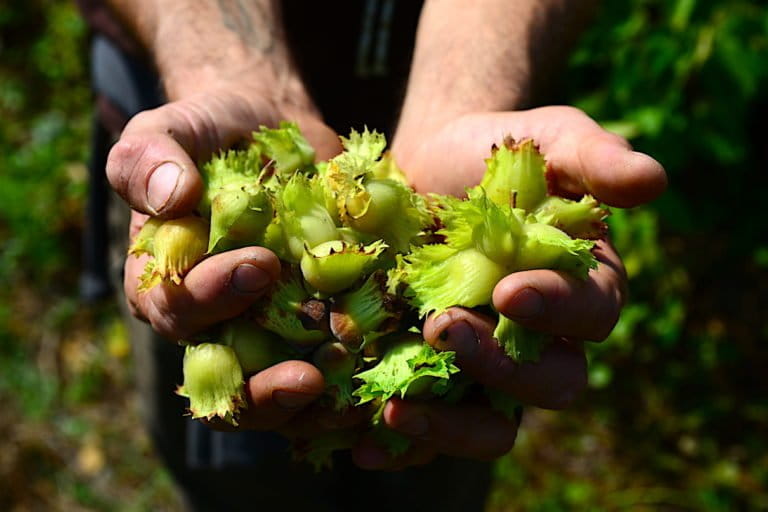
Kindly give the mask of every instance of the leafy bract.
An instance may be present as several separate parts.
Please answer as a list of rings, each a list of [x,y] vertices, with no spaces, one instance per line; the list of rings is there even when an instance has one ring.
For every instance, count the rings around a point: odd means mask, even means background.
[[[209,226],[207,221],[199,217],[190,216],[165,221],[155,229],[152,238],[152,251],[155,259],[146,267],[139,286],[139,291],[145,292],[162,281],[170,281],[177,285],[181,283],[182,277],[197,263],[204,258],[207,249]]]
[[[374,164],[379,160],[386,146],[386,140],[383,134],[373,131],[369,131],[366,126],[361,134],[352,128],[349,138],[341,137],[341,141],[345,151],[332,160],[339,162],[341,166],[357,170],[351,172],[354,174],[360,174],[369,172]]]
[[[326,192],[333,202],[341,220],[344,221],[364,215],[367,211],[371,200],[370,195],[363,184],[365,173],[357,174],[358,168],[350,166],[343,166],[341,162],[334,159],[329,162],[326,170],[322,176]]]
[[[352,394],[354,385],[353,376],[357,367],[357,356],[351,352],[341,342],[325,342],[314,352],[313,362],[322,373],[325,379],[326,391],[333,398],[334,410],[341,411],[351,406],[355,403]]]
[[[360,245],[351,245],[339,240],[321,243],[313,248],[306,247],[300,265],[304,279],[317,290],[326,293],[335,293],[350,287],[373,267],[377,259],[388,246],[382,241],[378,241],[366,246]]]
[[[376,336],[392,330],[396,327],[400,312],[395,308],[396,298],[384,291],[384,272],[378,271],[373,274],[358,288],[344,294],[334,301],[330,317],[330,329],[334,336],[349,348],[355,350],[360,349],[366,338],[370,339],[372,334]]]
[[[518,270],[541,269],[563,270],[576,277],[585,278],[589,270],[597,267],[597,262],[591,251],[594,245],[594,241],[570,238],[567,234],[552,226],[539,223],[526,223],[523,227],[523,242],[518,255],[516,266]]]
[[[193,418],[211,419],[217,417],[237,427],[237,414],[246,404],[243,389],[243,378],[241,366],[235,353],[231,347],[213,343],[203,343],[195,346],[191,345],[186,347],[183,364],[184,384],[176,390],[179,395],[186,397],[190,400],[189,410]]]
[[[273,210],[270,197],[262,187],[256,185],[237,188],[222,189],[213,199],[211,206],[211,229],[208,248],[209,253],[216,252],[217,245],[225,239],[245,244],[254,242],[263,239],[265,230],[273,218]]]
[[[398,167],[389,150],[382,155],[380,160],[374,165],[370,171],[370,177],[377,179],[390,179],[407,185],[408,181],[402,169]]]
[[[526,328],[503,315],[499,314],[498,322],[493,334],[494,337],[510,358],[518,362],[524,362],[529,361],[534,362],[539,360],[540,354],[550,337],[543,333]]]
[[[384,136],[366,129],[362,134],[353,131],[349,139],[342,139],[346,151],[329,161],[321,176],[327,192],[333,199],[340,219],[344,225],[365,233],[374,233],[399,252],[407,252],[409,244],[433,221],[423,198],[406,185],[404,176],[388,155],[379,160],[386,143]]]
[[[437,211],[443,227],[438,233],[444,236],[446,244],[457,249],[476,249],[498,264],[510,269],[516,258],[522,232],[522,224],[519,218],[519,214],[508,205],[499,205],[490,200],[484,190],[480,187],[469,190],[466,201],[451,197],[443,198]]]
[[[423,198],[402,182],[390,179],[370,179],[365,182],[365,187],[369,200],[366,210],[357,216],[350,216],[347,220],[348,225],[362,232],[377,234],[398,252],[406,252],[410,244],[416,240],[433,221],[432,217]]]
[[[308,177],[302,174],[293,174],[283,188],[275,194],[277,214],[286,252],[282,257],[290,262],[298,263],[304,254],[305,246],[312,248],[324,242],[339,239],[336,223],[325,207],[325,195],[321,184],[316,176]]]
[[[150,217],[144,224],[134,239],[128,251],[129,254],[137,256],[144,254],[154,255],[154,244],[153,242],[156,231],[161,226],[164,221],[161,219],[154,217]]]
[[[603,222],[609,213],[607,209],[603,208],[595,198],[589,195],[585,195],[579,201],[575,201],[555,196],[548,197],[534,210],[534,216],[538,222],[551,225],[565,232],[573,238],[595,239],[603,237],[607,231],[607,225]]]
[[[277,334],[284,339],[293,344],[300,347],[312,347],[328,338],[328,334],[322,330],[314,329],[307,329],[302,322],[301,315],[303,304],[310,299],[310,294],[304,289],[301,280],[291,271],[279,281],[271,294],[263,301],[257,320],[261,326]]]
[[[441,313],[451,306],[473,307],[490,303],[494,287],[507,273],[506,269],[492,260],[476,249],[472,248],[459,250],[446,245],[434,244],[415,248],[411,254],[401,259],[398,268],[390,274],[390,291],[394,284],[402,282],[407,285],[405,296],[409,303],[418,309],[421,316],[433,312]]]
[[[282,121],[277,129],[270,129],[262,125],[259,132],[254,132],[253,137],[263,155],[274,163],[276,173],[281,177],[312,165],[315,157],[315,150],[301,133],[296,123]]]
[[[328,430],[318,434],[307,441],[298,444],[294,446],[294,454],[297,458],[305,460],[311,464],[316,472],[325,469],[330,469],[332,466],[332,454],[337,451],[351,449],[357,442],[360,436],[357,431],[350,429],[344,430]]]
[[[259,184],[262,178],[263,156],[260,146],[254,144],[243,150],[229,150],[213,156],[211,160],[201,167],[201,173],[204,185],[204,191],[198,209],[203,216],[209,216],[211,204],[216,196],[224,190],[235,190]]]
[[[526,139],[518,143],[508,137],[500,147],[494,148],[492,156],[486,160],[487,169],[480,186],[486,190],[490,199],[499,205],[510,205],[515,208],[521,208],[527,211],[531,211],[547,196],[546,165],[545,160],[538,150],[532,139]]]
[[[454,352],[437,352],[419,337],[411,336],[392,345],[377,365],[369,370],[359,373],[354,377],[364,382],[353,394],[360,398],[358,405],[377,399],[384,401],[396,395],[403,398],[409,393],[417,394],[433,390],[442,391],[447,390],[440,385],[440,381],[449,379],[451,375],[460,371],[453,363],[455,356]]]
[[[253,321],[240,318],[226,323],[221,334],[221,343],[233,349],[241,365],[243,373],[250,374],[258,372],[280,362],[298,357],[300,355],[275,334],[265,329]]]

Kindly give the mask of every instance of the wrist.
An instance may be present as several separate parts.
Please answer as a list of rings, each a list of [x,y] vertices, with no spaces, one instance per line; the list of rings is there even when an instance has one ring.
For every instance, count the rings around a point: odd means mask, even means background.
[[[261,107],[268,106],[270,111],[281,114],[283,118],[312,116],[320,118],[320,115],[299,77],[283,77],[279,79],[267,77],[263,74],[258,74],[247,71],[240,73],[230,73],[218,68],[210,67],[202,67],[192,71],[182,70],[166,75],[163,81],[167,97],[170,101],[185,100],[195,97],[207,97],[210,101],[222,96],[235,97],[245,104],[257,103]]]
[[[221,106],[239,113],[243,117],[239,122],[250,122],[254,131],[260,125],[275,127],[282,121],[293,121],[299,124],[321,122],[322,116],[311,100],[304,92],[303,88],[290,93],[286,89],[279,90],[275,87],[268,87],[263,84],[246,80],[228,80],[217,78],[196,85],[177,89],[177,94],[171,98],[193,108],[193,114],[205,114],[207,110],[219,111]]]
[[[185,65],[180,62],[165,66],[160,71],[163,87],[168,100],[173,101],[184,99],[197,95],[231,91],[246,98],[257,98],[266,99],[275,106],[284,106],[288,110],[317,111],[298,74],[291,71],[277,69],[273,63],[240,62],[223,65],[218,62],[198,62],[193,65]]]
[[[151,31],[146,33],[148,46],[151,50],[168,99],[172,101],[211,91],[232,89],[265,98],[277,104],[286,103],[311,108],[311,102],[284,40],[278,5],[272,0],[256,0],[246,8],[241,6],[239,10],[227,5],[203,2],[193,11],[188,1],[168,2],[162,16],[156,17]]]

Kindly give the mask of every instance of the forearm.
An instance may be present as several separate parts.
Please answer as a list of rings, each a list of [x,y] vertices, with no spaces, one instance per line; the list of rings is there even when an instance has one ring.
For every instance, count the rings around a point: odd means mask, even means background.
[[[153,57],[169,99],[178,99],[211,87],[233,84],[246,84],[257,90],[262,90],[272,98],[310,108],[311,105],[292,60],[284,37],[279,2],[271,0],[109,0],[110,5]]]
[[[402,146],[402,139],[417,137],[426,130],[434,129],[447,121],[467,112],[513,110],[530,107],[536,98],[536,94],[561,63],[597,0],[484,0],[480,2],[465,0],[426,0],[420,21],[410,78],[397,133],[396,146]]]

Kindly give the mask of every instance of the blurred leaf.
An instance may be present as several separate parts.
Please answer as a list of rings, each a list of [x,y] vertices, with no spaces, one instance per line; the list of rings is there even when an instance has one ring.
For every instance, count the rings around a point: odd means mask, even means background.
[[[696,4],[696,0],[677,0],[674,5],[674,8],[670,17],[670,24],[672,29],[679,32],[685,30],[688,26],[692,12]]]

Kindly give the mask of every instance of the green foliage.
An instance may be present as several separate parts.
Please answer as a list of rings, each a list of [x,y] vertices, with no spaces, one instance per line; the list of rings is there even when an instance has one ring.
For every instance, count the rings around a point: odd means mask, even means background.
[[[45,8],[45,16],[40,19],[38,1],[21,6],[0,6],[0,29],[4,40],[0,52],[0,169],[0,286],[4,289],[21,276],[40,284],[48,283],[72,253],[69,247],[80,224],[85,181],[85,146],[88,130],[89,93],[85,79],[84,44],[85,26],[78,14],[67,4],[51,4]]]
[[[169,478],[150,457],[148,441],[140,428],[130,389],[124,330],[114,330],[116,310],[112,307],[86,312],[76,296],[79,271],[79,234],[82,227],[91,105],[87,73],[87,36],[85,24],[71,2],[36,0],[25,2],[0,3],[0,402],[0,427],[3,458],[0,464],[0,510],[165,510],[174,499]]]

